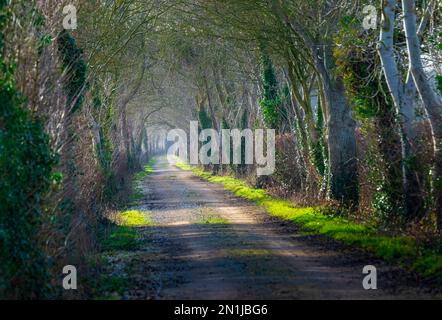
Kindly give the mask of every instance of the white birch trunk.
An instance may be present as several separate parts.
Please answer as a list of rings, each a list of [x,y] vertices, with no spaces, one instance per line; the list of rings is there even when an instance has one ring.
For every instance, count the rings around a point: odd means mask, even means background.
[[[427,114],[429,118],[432,134],[434,152],[433,183],[433,193],[434,197],[436,214],[438,222],[438,229],[442,232],[442,150],[441,146],[442,140],[442,100],[430,84],[424,70],[421,56],[422,56],[417,26],[417,19],[415,9],[415,0],[402,0],[402,4],[404,13],[404,26],[406,37],[409,58],[410,68],[414,81]]]
[[[401,144],[403,163],[402,167],[403,189],[405,213],[409,218],[413,218],[421,209],[423,204],[416,175],[414,171],[406,165],[407,159],[411,159],[415,155],[413,151],[413,146],[416,136],[416,129],[414,128],[415,112],[415,102],[417,93],[415,85],[410,71],[405,83],[401,78],[394,51],[394,34],[396,15],[395,13],[397,2],[396,0],[386,0],[384,3],[382,21],[378,51],[382,65],[382,69],[399,119],[401,131]]]

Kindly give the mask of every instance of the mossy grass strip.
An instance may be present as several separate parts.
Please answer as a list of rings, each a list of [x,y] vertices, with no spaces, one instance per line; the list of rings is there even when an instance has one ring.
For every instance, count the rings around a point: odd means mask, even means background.
[[[152,158],[143,168],[143,170],[134,174],[132,182],[132,192],[129,198],[129,206],[134,205],[136,205],[138,201],[142,200],[144,196],[142,190],[140,186],[140,182],[148,176],[153,173],[153,166],[155,162],[155,158]]]
[[[109,236],[102,241],[102,249],[105,251],[134,250],[138,248],[140,244],[138,238],[137,227],[144,227],[153,225],[150,219],[148,212],[143,212],[136,210],[130,210],[117,214],[114,222],[115,224],[112,228]]]

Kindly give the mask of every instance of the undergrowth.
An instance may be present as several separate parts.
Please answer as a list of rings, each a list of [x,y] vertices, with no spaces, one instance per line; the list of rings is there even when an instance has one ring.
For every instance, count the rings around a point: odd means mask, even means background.
[[[91,280],[91,285],[93,292],[93,296],[97,299],[113,300],[121,298],[126,290],[130,287],[130,280],[125,270],[120,274],[115,273],[109,274],[105,269],[113,268],[112,263],[119,252],[127,252],[137,250],[141,248],[142,243],[138,233],[138,228],[151,226],[153,225],[148,212],[132,209],[118,212],[113,216],[109,218],[110,227],[108,227],[100,242],[101,246],[101,264],[105,271],[95,279]],[[143,197],[142,190],[138,187],[143,179],[153,172],[153,159],[143,168],[143,171],[136,173],[133,178],[132,193],[129,204],[130,206]]]

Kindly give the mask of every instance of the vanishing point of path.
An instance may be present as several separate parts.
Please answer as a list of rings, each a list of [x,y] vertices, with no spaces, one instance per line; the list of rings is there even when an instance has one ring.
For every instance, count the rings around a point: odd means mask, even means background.
[[[414,276],[362,253],[325,240],[321,237],[308,237],[297,232],[295,226],[268,217],[262,209],[251,203],[235,197],[220,186],[203,181],[189,172],[180,170],[161,158],[154,167],[154,172],[140,183],[144,197],[132,208],[148,212],[154,226],[139,228],[142,244],[141,250],[119,252],[115,258],[115,268],[125,268],[133,286],[125,295],[124,299],[368,299],[422,298],[435,297],[420,287],[419,282]],[[378,267],[378,290],[364,290],[362,284],[363,277],[362,268],[370,263]]]

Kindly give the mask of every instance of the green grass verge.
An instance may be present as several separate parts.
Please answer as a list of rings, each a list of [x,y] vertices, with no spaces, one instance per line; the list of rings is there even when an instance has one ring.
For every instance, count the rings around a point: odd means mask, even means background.
[[[137,210],[129,210],[116,215],[116,221],[112,221],[115,225],[111,227],[111,231],[110,235],[101,241],[102,247],[104,251],[117,250],[126,250],[135,249],[138,247],[137,232],[135,227],[146,226],[152,224],[147,213],[144,213]],[[148,164],[144,166],[143,170],[135,174],[133,178],[132,193],[129,201],[129,205],[135,205],[137,201],[138,201],[144,197],[141,189],[138,183],[153,172],[153,166],[155,159],[151,159]]]
[[[134,175],[134,179],[135,181],[139,181],[146,177],[152,173],[153,173],[153,169],[154,159],[150,160],[148,164],[144,166],[142,171],[139,172]]]
[[[112,224],[110,228],[110,233],[105,235],[101,240],[101,248],[100,261],[105,261],[119,252],[138,250],[141,246],[141,242],[136,228],[153,225],[150,219],[148,212],[142,212],[138,210],[129,210],[117,214],[112,220]],[[126,290],[130,287],[129,278],[123,273],[122,275],[108,274],[102,274],[90,280],[90,286],[92,289],[94,298],[100,300],[120,300]],[[100,262],[103,264],[108,264],[108,262]]]
[[[100,260],[107,259],[120,251],[133,251],[141,248],[141,242],[136,228],[153,225],[148,212],[142,212],[138,210],[128,210],[117,213],[111,220],[110,228],[100,236],[101,251]],[[119,300],[130,285],[128,276],[123,275],[114,275],[103,274],[88,280],[92,289],[94,298],[100,300]],[[153,172],[153,168],[154,158],[142,170],[133,176],[132,187],[132,193],[129,201],[129,205],[134,204],[144,197],[142,190],[139,184],[142,180]],[[101,264],[108,264],[108,262],[101,262]]]
[[[204,225],[218,225],[223,226],[221,225],[226,225],[229,223],[227,219],[225,219],[222,217],[214,215],[208,215],[202,217],[195,222],[195,224]]]
[[[148,164],[143,167],[143,170],[134,174],[132,182],[132,192],[129,198],[129,205],[135,205],[139,200],[143,199],[144,196],[141,188],[139,185],[141,181],[152,173],[153,173],[153,165],[155,161],[155,158],[152,158],[148,163]]]
[[[136,210],[130,210],[118,214],[115,222],[111,229],[110,235],[101,241],[102,249],[104,251],[134,250],[140,247],[138,238],[137,227],[151,226],[152,224],[147,212],[143,212]]]
[[[191,171],[198,176],[212,183],[222,184],[225,189],[242,198],[249,200],[266,209],[269,214],[284,220],[292,221],[303,228],[306,232],[326,236],[344,243],[356,246],[370,252],[383,259],[392,262],[398,262],[407,269],[416,271],[425,277],[434,277],[442,283],[442,255],[436,253],[420,246],[410,237],[393,237],[377,235],[374,227],[355,223],[340,217],[332,217],[321,214],[319,208],[307,207],[302,208],[296,207],[289,201],[275,198],[267,194],[265,190],[249,187],[244,181],[227,176],[213,176],[200,168],[177,162],[177,167],[183,170]]]
[[[93,281],[96,289],[94,295],[94,300],[121,300],[121,298],[129,286],[128,280],[124,277],[113,275],[100,275],[95,279]]]

